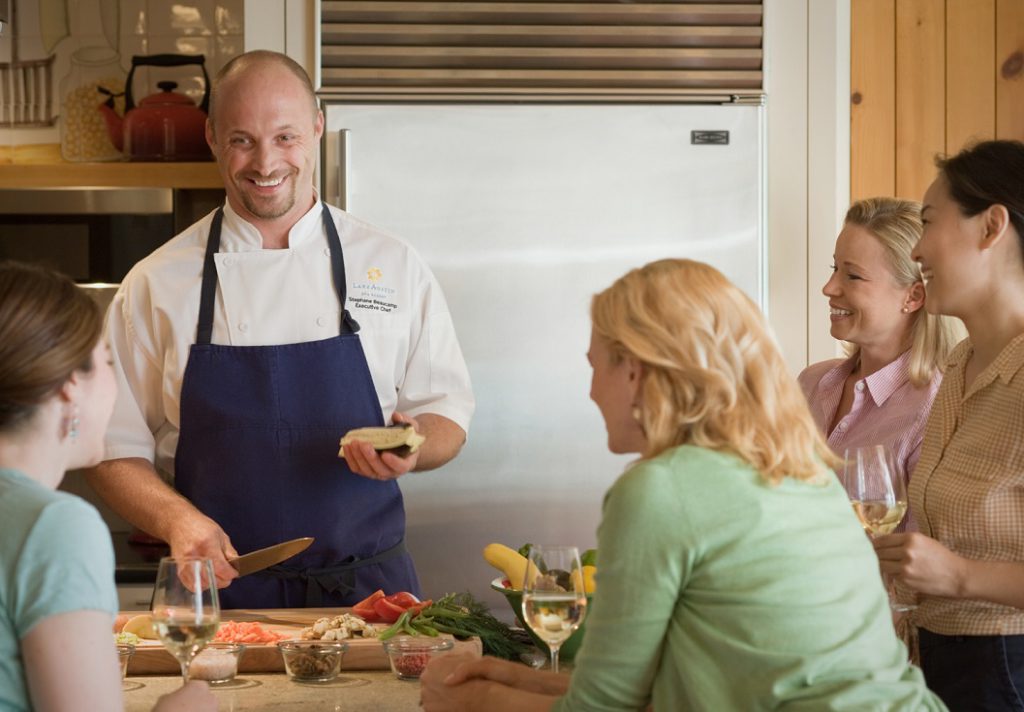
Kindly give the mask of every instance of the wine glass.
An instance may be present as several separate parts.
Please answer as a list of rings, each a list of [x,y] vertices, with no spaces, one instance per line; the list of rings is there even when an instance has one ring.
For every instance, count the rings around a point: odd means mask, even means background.
[[[194,657],[214,636],[219,626],[220,614],[212,563],[211,559],[164,557],[160,562],[155,587],[152,608],[153,624],[163,645],[180,663],[183,681],[187,683],[189,679],[189,668]]]
[[[843,482],[856,515],[866,532],[873,537],[892,533],[902,521],[907,510],[908,504],[905,484],[902,478],[894,473],[888,448],[882,445],[874,445],[846,449]],[[896,611],[907,611],[916,608],[915,604],[897,600],[894,579],[886,576],[886,584],[889,595],[891,608]]]
[[[570,637],[583,621],[587,603],[578,548],[569,546],[532,546],[528,555],[528,563],[523,585],[522,606],[523,618],[537,636],[548,645],[551,656],[551,670],[558,673],[558,652],[562,643]]]

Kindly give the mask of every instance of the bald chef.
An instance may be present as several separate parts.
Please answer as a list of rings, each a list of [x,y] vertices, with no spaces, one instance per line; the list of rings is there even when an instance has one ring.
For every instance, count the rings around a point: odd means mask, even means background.
[[[397,478],[410,471],[438,468],[460,452],[474,407],[469,378],[444,297],[433,275],[410,246],[320,201],[313,188],[313,169],[325,122],[304,69],[284,55],[259,50],[234,58],[214,81],[206,133],[226,189],[226,203],[138,263],[126,277],[108,313],[107,332],[121,388],[108,436],[106,461],[88,476],[91,484],[116,511],[137,527],[168,542],[174,555],[212,558],[224,608],[350,605],[376,590],[420,592],[414,565],[404,546],[405,514]],[[345,445],[345,460],[338,458],[338,439],[351,429],[388,423],[411,423],[427,440],[418,451],[404,458],[376,451],[366,441]],[[314,536],[315,544],[290,561],[238,580],[229,557],[301,536]],[[157,472],[173,475],[173,489]]]

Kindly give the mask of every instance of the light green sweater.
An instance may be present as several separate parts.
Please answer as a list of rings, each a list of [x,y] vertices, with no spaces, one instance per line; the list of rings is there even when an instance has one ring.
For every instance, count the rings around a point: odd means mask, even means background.
[[[787,480],[774,488],[735,456],[684,445],[630,468],[608,491],[598,536],[597,590],[569,691],[554,710],[638,710],[653,702],[655,712],[785,710],[945,710],[940,700],[926,689],[921,672],[907,663],[907,651],[895,634],[874,551],[853,514],[845,492],[830,472],[825,486]]]

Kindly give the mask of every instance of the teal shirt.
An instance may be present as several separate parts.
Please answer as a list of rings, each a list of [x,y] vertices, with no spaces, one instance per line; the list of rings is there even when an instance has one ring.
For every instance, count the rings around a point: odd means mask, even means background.
[[[52,615],[81,610],[98,610],[110,612],[112,622],[118,606],[113,574],[114,566],[113,548],[109,532],[95,508],[74,495],[48,489],[18,472],[0,469],[0,611],[0,710],[31,710],[19,642],[42,620]]]
[[[630,468],[608,491],[598,534],[597,587],[568,693],[553,707],[560,712],[641,709],[651,702],[656,712],[767,710],[945,710],[943,704],[926,687],[920,670],[908,664],[906,647],[896,638],[874,551],[855,518],[845,492],[830,472],[822,485],[788,480],[773,487],[735,456],[684,445]]]

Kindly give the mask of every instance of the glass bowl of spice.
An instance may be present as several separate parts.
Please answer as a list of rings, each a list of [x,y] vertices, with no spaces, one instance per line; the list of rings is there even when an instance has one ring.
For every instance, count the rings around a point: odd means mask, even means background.
[[[239,660],[245,649],[243,644],[214,642],[208,644],[198,653],[191,663],[190,672],[190,679],[203,680],[213,685],[225,684],[233,681],[238,672]]]
[[[348,646],[341,642],[328,642],[317,640],[290,640],[277,642],[283,657],[286,672],[292,681],[301,682],[327,682],[337,677],[343,658]]]
[[[420,676],[432,657],[450,651],[454,645],[454,641],[448,638],[400,636],[383,641],[383,645],[389,659],[392,671],[400,680],[418,680]]]

